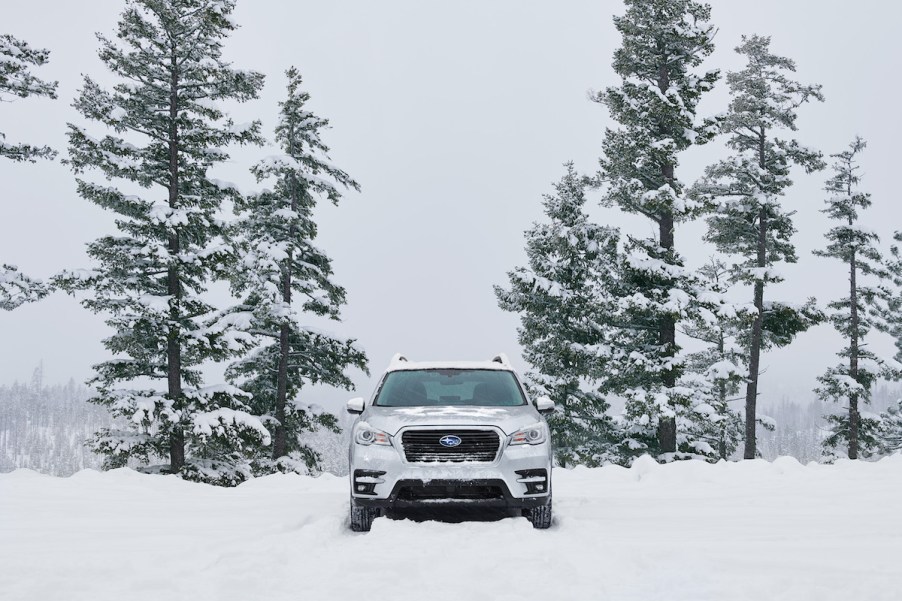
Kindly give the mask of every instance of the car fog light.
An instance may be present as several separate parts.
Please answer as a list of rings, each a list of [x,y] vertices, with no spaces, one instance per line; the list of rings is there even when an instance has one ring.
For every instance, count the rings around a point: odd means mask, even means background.
[[[539,494],[543,493],[547,490],[548,480],[548,472],[544,469],[530,469],[526,470],[518,470],[515,472],[519,477],[516,482],[522,483],[526,488],[525,494]]]
[[[383,471],[365,470],[358,469],[353,472],[354,489],[360,494],[367,495],[376,495],[375,488],[377,484],[386,482],[382,477],[387,473]]]

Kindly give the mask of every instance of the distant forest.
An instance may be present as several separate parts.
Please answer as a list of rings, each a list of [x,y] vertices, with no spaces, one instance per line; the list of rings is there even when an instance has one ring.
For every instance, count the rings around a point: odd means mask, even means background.
[[[776,428],[772,431],[763,429],[759,434],[759,450],[762,457],[769,460],[782,456],[791,456],[803,463],[823,460],[823,442],[829,431],[829,426],[824,416],[828,414],[835,415],[844,409],[833,405],[829,405],[813,399],[806,402],[784,400],[770,408],[766,408],[761,412],[774,419]],[[902,391],[895,387],[883,385],[874,388],[872,404],[863,411],[863,415],[880,414],[902,397]],[[870,459],[879,459],[878,455]]]

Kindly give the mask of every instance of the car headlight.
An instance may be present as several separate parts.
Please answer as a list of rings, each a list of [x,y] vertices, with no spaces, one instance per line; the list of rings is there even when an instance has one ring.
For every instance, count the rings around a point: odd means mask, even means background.
[[[354,438],[356,443],[362,445],[380,445],[391,446],[390,435],[380,430],[373,428],[367,424],[361,423],[357,429]]]
[[[524,444],[535,445],[544,443],[547,439],[547,429],[544,423],[538,423],[531,426],[523,428],[513,434],[510,441],[509,445],[520,445]]]

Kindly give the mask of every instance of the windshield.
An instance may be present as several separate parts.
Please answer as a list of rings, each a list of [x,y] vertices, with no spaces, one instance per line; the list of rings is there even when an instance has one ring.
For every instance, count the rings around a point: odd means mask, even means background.
[[[394,371],[388,374],[374,402],[375,406],[398,407],[460,405],[479,406],[518,406],[526,404],[526,400],[513,373],[501,370],[467,369],[427,369],[423,370]]]

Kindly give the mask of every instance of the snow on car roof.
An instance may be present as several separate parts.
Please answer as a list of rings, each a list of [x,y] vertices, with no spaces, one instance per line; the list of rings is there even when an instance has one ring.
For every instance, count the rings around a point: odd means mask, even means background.
[[[481,369],[513,371],[513,368],[505,354],[500,354],[491,360],[487,361],[430,361],[412,362],[398,352],[392,359],[386,371],[387,372],[409,370],[440,369]]]

